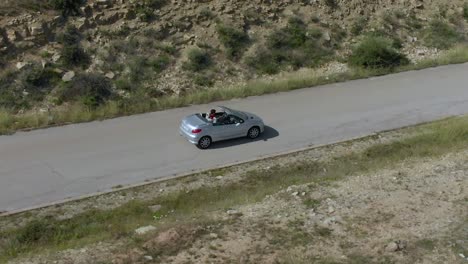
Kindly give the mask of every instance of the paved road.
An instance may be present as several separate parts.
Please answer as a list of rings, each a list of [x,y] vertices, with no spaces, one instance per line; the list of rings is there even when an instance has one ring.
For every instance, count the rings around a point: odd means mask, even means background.
[[[453,115],[468,113],[468,64],[464,64],[393,75],[277,94],[220,103],[227,106],[256,113],[263,117],[269,127],[261,141],[236,140],[214,145],[212,149],[202,151],[191,145],[178,135],[177,129],[181,118],[193,112],[207,111],[213,105],[203,105],[85,124],[67,126],[0,137],[0,212],[21,209],[67,198],[108,190],[117,185],[135,184],[150,179],[158,178],[243,160],[318,144],[330,143],[383,130],[419,123]]]

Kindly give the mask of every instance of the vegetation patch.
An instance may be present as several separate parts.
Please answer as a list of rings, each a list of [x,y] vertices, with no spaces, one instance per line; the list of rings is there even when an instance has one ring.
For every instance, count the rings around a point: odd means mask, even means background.
[[[366,68],[392,68],[400,66],[409,64],[409,60],[402,54],[393,48],[391,40],[380,37],[366,37],[355,47],[352,54],[349,59],[350,65],[354,66],[358,66]]]
[[[246,63],[256,70],[260,73],[274,74],[287,66],[291,66],[294,70],[303,67],[314,67],[320,65],[333,53],[323,46],[323,33],[318,27],[308,27],[301,18],[294,17],[289,20],[288,25],[284,28],[274,31],[267,39],[266,47],[261,49],[253,56],[246,59]]]
[[[431,47],[442,49],[447,49],[453,46],[463,38],[456,30],[453,26],[440,19],[435,19],[430,22],[428,28],[424,32],[424,40],[425,44]]]
[[[184,65],[184,68],[191,71],[196,72],[198,72],[207,69],[213,65],[213,62],[211,56],[207,50],[195,48],[190,50],[189,49],[187,56],[187,60]]]
[[[239,59],[242,55],[242,53],[250,42],[250,39],[247,33],[245,33],[243,29],[238,29],[230,26],[222,25],[217,26],[218,37],[220,41],[224,46],[227,54],[230,59]]]
[[[64,101],[69,101],[80,100],[85,106],[92,107],[96,107],[106,102],[112,95],[112,86],[109,80],[105,77],[101,75],[92,73],[83,73],[74,78],[70,84],[65,86],[61,94],[61,99]]]

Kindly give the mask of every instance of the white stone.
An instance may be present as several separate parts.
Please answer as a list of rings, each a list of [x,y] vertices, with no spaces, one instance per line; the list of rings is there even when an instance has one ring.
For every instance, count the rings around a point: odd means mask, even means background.
[[[156,227],[150,225],[150,226],[141,227],[135,230],[135,233],[139,235],[143,235],[149,232],[156,230]]]

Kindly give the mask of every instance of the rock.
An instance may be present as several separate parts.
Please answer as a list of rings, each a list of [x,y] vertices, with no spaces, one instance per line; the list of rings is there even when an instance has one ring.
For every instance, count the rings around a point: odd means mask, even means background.
[[[150,225],[150,226],[141,227],[135,230],[135,233],[139,235],[143,235],[149,232],[156,230],[156,227]]]
[[[9,42],[14,42],[20,39],[21,36],[16,30],[10,29],[6,31],[6,35]]]
[[[296,196],[300,193],[296,191],[297,192],[292,193],[293,196]]]
[[[150,261],[153,260],[153,257],[148,255],[144,256],[144,260],[145,259]]]
[[[155,249],[159,249],[164,247],[168,247],[177,245],[181,238],[184,238],[176,229],[172,228],[168,230],[161,233],[154,238],[148,241],[144,244],[143,243],[143,248],[147,250]]]
[[[63,75],[62,80],[62,81],[66,82],[70,82],[75,76],[75,72],[74,71],[71,71],[67,72]]]
[[[113,79],[115,76],[116,75],[112,72],[109,72],[105,74],[105,77],[109,79]]]
[[[84,30],[90,27],[90,26],[89,22],[87,18],[79,18],[76,23],[76,28],[79,30]]]
[[[331,206],[329,206],[328,211],[329,215],[330,214],[335,212],[335,209]]]
[[[42,23],[37,22],[32,24],[29,27],[30,34],[33,36],[38,36],[44,34],[44,27]]]
[[[324,39],[329,42],[330,40],[331,42],[331,37],[329,32],[325,32],[323,35]]]
[[[337,221],[335,217],[331,217],[326,219],[322,222],[326,225],[331,225],[336,223]]]
[[[385,248],[386,251],[389,252],[394,252],[404,250],[406,248],[407,244],[405,241],[397,240],[399,241],[394,241],[389,243]]]
[[[25,67],[31,64],[28,62],[17,62],[16,67],[19,71],[20,70]]]
[[[219,237],[218,236],[216,233],[211,233],[209,234],[210,238],[211,238],[215,239]]]
[[[236,210],[230,209],[232,210],[228,210],[226,213],[229,215],[234,216],[241,216],[242,214],[242,213]]]
[[[223,176],[216,176],[215,178],[219,180],[223,179]]]
[[[160,209],[161,211],[162,206],[160,205],[152,205],[154,206],[150,206],[148,207],[150,211],[154,213],[159,211]]]
[[[55,63],[59,61],[61,57],[62,56],[58,53],[54,54],[52,57],[52,61]]]
[[[385,249],[388,252],[394,252],[398,251],[398,247],[399,248],[397,243],[396,242],[392,242],[388,244]]]

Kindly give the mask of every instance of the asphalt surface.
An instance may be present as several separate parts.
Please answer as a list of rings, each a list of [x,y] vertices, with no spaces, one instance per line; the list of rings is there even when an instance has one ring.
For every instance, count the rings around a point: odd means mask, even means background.
[[[450,116],[468,113],[468,64],[442,67],[312,88],[283,93],[176,109],[104,121],[39,130],[0,137],[0,212],[22,209],[111,189],[117,185],[137,184],[149,180],[216,166],[310,146],[335,142],[384,130],[397,128]],[[215,105],[225,105],[229,107],[255,113],[262,117],[268,127],[262,139],[253,142],[245,139],[215,144],[211,150],[200,150],[187,142],[178,134],[179,121],[185,116],[195,112],[206,112]]]

